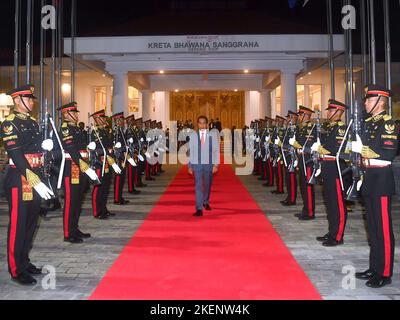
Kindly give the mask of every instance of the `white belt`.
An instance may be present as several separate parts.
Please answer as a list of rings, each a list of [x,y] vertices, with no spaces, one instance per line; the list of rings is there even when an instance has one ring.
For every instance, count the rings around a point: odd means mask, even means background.
[[[69,153],[65,153],[65,158],[69,160],[72,159],[71,155]],[[85,153],[81,152],[80,154],[82,158],[88,157],[88,153]]]
[[[325,155],[321,155],[321,158],[324,159],[336,159],[336,157],[335,156]]]
[[[367,166],[387,166],[391,165],[391,161],[382,160],[376,159],[363,159],[363,164]]]

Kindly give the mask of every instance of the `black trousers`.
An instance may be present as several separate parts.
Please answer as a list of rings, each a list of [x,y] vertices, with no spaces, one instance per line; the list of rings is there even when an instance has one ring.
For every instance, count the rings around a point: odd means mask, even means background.
[[[111,183],[111,179],[112,175],[110,171],[106,173],[105,171],[103,178],[101,175],[101,168],[96,168],[96,172],[101,182],[101,185],[97,185],[93,187],[92,194],[92,208],[93,216],[96,217],[103,215],[108,211],[106,206],[110,187]]]
[[[123,198],[123,189],[125,181],[126,171],[126,166],[124,167],[121,165],[120,164],[121,172],[122,170],[121,174],[115,174],[114,177],[114,202],[120,202]]]
[[[143,161],[139,161],[138,164],[138,166],[135,172],[135,178],[134,176],[135,186],[138,187],[143,185],[142,176],[145,169],[145,162]]]
[[[284,192],[284,186],[283,188],[284,182],[283,184],[284,178],[284,165],[282,160],[280,160],[277,162],[277,166],[274,168],[276,179],[277,192],[282,193]]]
[[[133,166],[128,163],[127,166],[127,172],[128,188],[128,192],[132,193],[135,189],[135,185],[137,185],[137,176],[138,166]]]
[[[16,168],[9,167],[4,183],[5,193],[9,208],[9,218],[7,245],[8,269],[12,277],[16,277],[21,273],[25,272],[30,262],[29,253],[33,245],[34,234],[37,227],[39,217],[41,197],[32,189],[32,200],[24,200],[23,195],[23,184],[22,180],[27,181],[21,175]]]
[[[312,174],[313,168],[312,164],[306,165],[306,172],[304,169],[304,164],[302,156],[299,159],[299,182],[300,190],[303,202],[302,216],[306,216],[313,217],[315,216],[315,194],[313,185],[306,183],[310,178]],[[306,162],[307,164],[308,157],[305,157]]]
[[[269,158],[266,162],[266,168],[267,172],[266,177],[268,182],[268,186],[273,186],[274,184],[274,172],[271,159]]]
[[[261,172],[261,180],[267,180],[267,173],[268,175],[267,168],[267,161],[261,161],[261,167],[262,165]]]
[[[289,171],[286,166],[285,169],[285,178],[287,190],[287,196],[286,201],[290,203],[294,203],[296,202],[297,194],[297,177],[296,172],[289,172]]]
[[[340,241],[343,239],[345,229],[347,220],[347,209],[344,196],[344,192],[341,187],[340,179],[338,173],[337,166],[335,161],[322,161],[321,174],[323,178],[323,195],[327,210],[329,230],[329,235],[333,240]]]
[[[370,243],[370,269],[375,271],[379,275],[387,277],[391,277],[393,273],[393,265],[395,245],[391,214],[392,200],[391,196],[365,196],[363,197],[365,205],[367,217],[367,226]]]
[[[84,174],[81,173],[78,166],[74,164],[72,160],[67,159],[65,163],[64,174],[63,188],[64,192],[64,199],[63,222],[64,237],[67,238],[73,236],[75,236],[77,231],[80,215],[84,190],[84,185],[85,181],[83,177]]]

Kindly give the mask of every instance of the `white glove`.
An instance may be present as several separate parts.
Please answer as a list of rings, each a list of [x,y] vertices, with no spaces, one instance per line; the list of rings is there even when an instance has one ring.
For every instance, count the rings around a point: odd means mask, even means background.
[[[165,152],[165,149],[161,147],[157,149],[161,152]]]
[[[127,161],[134,167],[138,166],[137,165],[133,159],[131,158],[127,159]]]
[[[321,168],[318,168],[315,174],[315,177],[318,177],[319,176],[321,172]]]
[[[260,140],[260,138],[258,137],[256,137],[255,141],[258,143]]]
[[[131,145],[133,142],[133,138],[132,137],[128,139],[128,141]]]
[[[289,139],[289,143],[292,147],[293,145],[294,144],[296,140],[296,136],[294,135],[293,137]]]
[[[141,162],[145,161],[144,160],[144,157],[140,154],[139,153],[138,157]]]
[[[85,173],[90,179],[94,181],[98,180],[98,177],[96,173],[93,169],[89,168],[86,172],[85,170]]]
[[[363,152],[362,151],[363,145],[360,137],[357,133],[356,137],[356,141],[352,141],[351,148],[352,152],[359,153]]]
[[[42,198],[45,200],[50,200],[54,195],[53,191],[46,186],[43,182],[41,182],[33,188],[35,189],[35,190],[40,196]]]
[[[146,141],[149,142],[152,140],[150,137],[147,137]]]
[[[145,155],[147,158],[151,158],[150,154],[148,153],[150,152],[146,152]]]
[[[92,150],[90,151],[94,151],[96,148],[96,143],[93,141],[89,143],[87,147],[87,149]]]
[[[281,138],[277,137],[274,142],[275,145],[278,145],[280,141],[280,139]]]
[[[265,142],[268,143],[269,143],[270,139],[270,136],[266,136],[265,138]]]
[[[122,147],[120,146],[122,146],[120,142],[118,142],[114,145],[115,146],[113,147],[118,149]]]
[[[297,168],[298,164],[298,160],[295,160],[294,163],[294,167]]]
[[[318,137],[317,142],[314,143],[311,148],[311,151],[317,152],[320,146],[321,146],[320,140]]]
[[[162,135],[159,135],[159,136],[160,141],[163,137]]]
[[[117,174],[121,174],[122,171],[121,170],[119,166],[115,163],[111,165],[113,166],[112,167],[115,173]]]
[[[160,151],[156,150],[154,152],[156,156],[159,156],[159,152]]]
[[[361,188],[363,181],[361,178],[357,183],[356,187],[358,192],[359,190],[360,192]]]
[[[142,142],[144,142],[144,139],[142,138],[139,140]]]
[[[43,141],[41,145],[42,149],[46,151],[51,151],[53,149],[54,145],[52,140],[51,139],[47,139]]]

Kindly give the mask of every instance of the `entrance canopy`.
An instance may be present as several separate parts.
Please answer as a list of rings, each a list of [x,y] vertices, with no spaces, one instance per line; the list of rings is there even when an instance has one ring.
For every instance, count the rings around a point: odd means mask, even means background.
[[[85,64],[113,77],[113,102],[114,110],[124,111],[127,101],[127,88],[130,84],[142,91],[209,90],[229,90],[258,91],[274,89],[281,84],[281,93],[282,113],[296,108],[296,78],[310,70],[320,66],[328,60],[328,35],[283,34],[285,35],[207,35],[161,36],[109,37],[80,37],[76,39],[76,58]],[[336,56],[344,52],[344,40],[342,35],[334,35],[333,48]],[[71,53],[71,38],[66,38],[64,51],[67,55]]]

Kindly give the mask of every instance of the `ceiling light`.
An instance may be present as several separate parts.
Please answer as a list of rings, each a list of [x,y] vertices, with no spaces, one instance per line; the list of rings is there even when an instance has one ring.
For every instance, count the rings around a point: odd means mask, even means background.
[[[159,72],[160,74],[164,74],[164,70],[160,70]]]
[[[250,70],[246,69],[245,68],[244,73],[249,73],[249,71]]]

